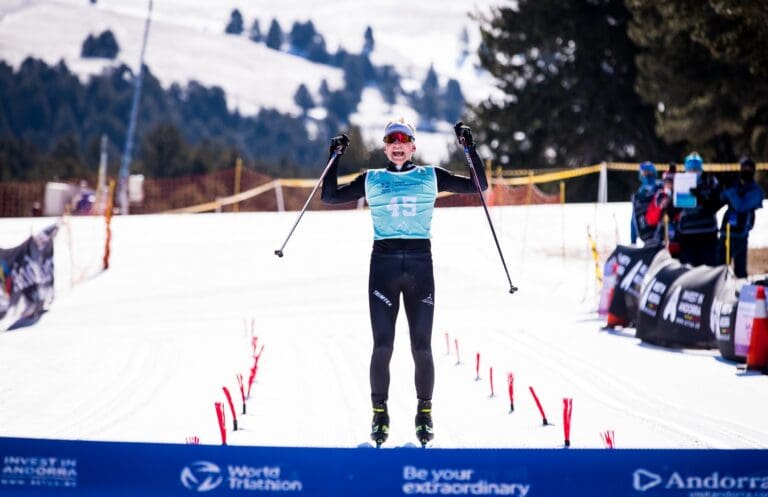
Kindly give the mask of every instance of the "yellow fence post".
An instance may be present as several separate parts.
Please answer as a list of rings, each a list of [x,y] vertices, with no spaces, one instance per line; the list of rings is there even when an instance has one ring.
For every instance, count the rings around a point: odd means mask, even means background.
[[[533,187],[534,185],[534,171],[530,169],[528,176],[528,189],[527,196],[526,205],[531,205]]]
[[[234,191],[233,195],[239,195],[241,187],[242,165],[242,160],[239,156],[236,161],[235,170],[234,187]],[[239,212],[239,201],[233,205],[233,212]]]

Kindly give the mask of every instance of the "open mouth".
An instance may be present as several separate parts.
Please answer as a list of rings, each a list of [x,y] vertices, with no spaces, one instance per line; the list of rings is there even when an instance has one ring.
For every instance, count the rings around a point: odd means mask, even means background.
[[[393,150],[391,153],[392,157],[396,159],[401,159],[405,158],[406,155],[404,150]]]

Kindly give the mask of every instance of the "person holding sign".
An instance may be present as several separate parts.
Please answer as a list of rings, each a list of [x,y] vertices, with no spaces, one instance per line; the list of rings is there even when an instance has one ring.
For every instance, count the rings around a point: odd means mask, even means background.
[[[685,157],[684,165],[686,173],[691,173],[680,179],[693,178],[696,184],[687,192],[681,192],[677,174],[675,178],[675,206],[682,208],[679,219],[677,230],[677,240],[680,246],[680,261],[695,266],[703,265],[716,266],[717,262],[718,229],[716,215],[717,211],[722,207],[723,203],[720,197],[721,189],[720,185],[716,178],[703,171],[703,159],[698,153],[694,152]]]
[[[755,162],[749,157],[741,158],[738,180],[731,186],[722,192],[722,199],[728,206],[721,223],[718,262],[727,264],[731,263],[726,257],[733,260],[735,277],[747,278],[747,267],[748,235],[754,224],[755,210],[762,207],[764,192],[754,179],[756,167]]]

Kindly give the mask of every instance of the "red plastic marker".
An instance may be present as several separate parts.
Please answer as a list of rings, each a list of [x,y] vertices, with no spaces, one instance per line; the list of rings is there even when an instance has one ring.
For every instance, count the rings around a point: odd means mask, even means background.
[[[564,439],[564,443],[565,447],[570,447],[570,430],[571,426],[572,406],[573,398],[563,398],[563,419]]]
[[[514,375],[511,371],[507,376],[508,386],[508,390],[510,405],[510,412],[514,412],[514,389],[513,385],[514,379]]]
[[[476,376],[475,381],[479,381],[480,379],[479,373],[480,365],[480,354],[478,351],[476,354]]]
[[[198,445],[199,443],[199,437],[197,436],[187,436],[185,440],[186,444],[193,445]]]
[[[250,369],[250,373],[248,382],[247,397],[250,398],[251,388],[256,376],[258,367],[255,363],[254,366]]]
[[[225,385],[222,388],[229,405],[233,418],[233,430],[237,432],[238,425],[235,408],[229,390]]]
[[[490,393],[491,398],[495,397],[494,389],[493,376],[493,367],[490,367],[489,370]]]
[[[457,360],[456,365],[457,365],[461,364],[459,352],[459,344],[458,339],[454,339],[454,342],[456,354],[456,358]]]
[[[236,377],[238,382],[239,389],[241,394],[242,406],[242,414],[245,415],[246,413],[246,396],[244,388],[243,378],[242,374],[238,373],[237,373]]]
[[[215,402],[215,407],[222,441],[222,445],[227,445],[226,440],[225,415],[224,410],[223,403],[219,402]]]
[[[601,433],[601,436],[603,440],[606,447],[607,448],[611,449],[615,448],[615,438],[614,431],[612,430],[606,430],[605,432]]]
[[[529,386],[529,389],[541,414],[542,418],[542,424],[546,426],[547,425],[549,424],[545,414],[542,406],[532,386]]]

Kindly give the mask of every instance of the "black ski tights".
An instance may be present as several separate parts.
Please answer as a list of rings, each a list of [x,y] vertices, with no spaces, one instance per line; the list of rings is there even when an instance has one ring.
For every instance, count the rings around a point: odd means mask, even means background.
[[[370,366],[371,397],[374,403],[387,400],[390,379],[389,366],[392,354],[395,334],[395,325],[399,309],[401,292],[410,331],[411,349],[415,366],[415,386],[418,399],[431,400],[434,386],[434,367],[431,349],[431,338],[434,309],[434,283],[431,252],[427,250],[393,250],[384,252],[374,251],[371,257],[369,280],[369,304],[373,338],[373,350]]]

